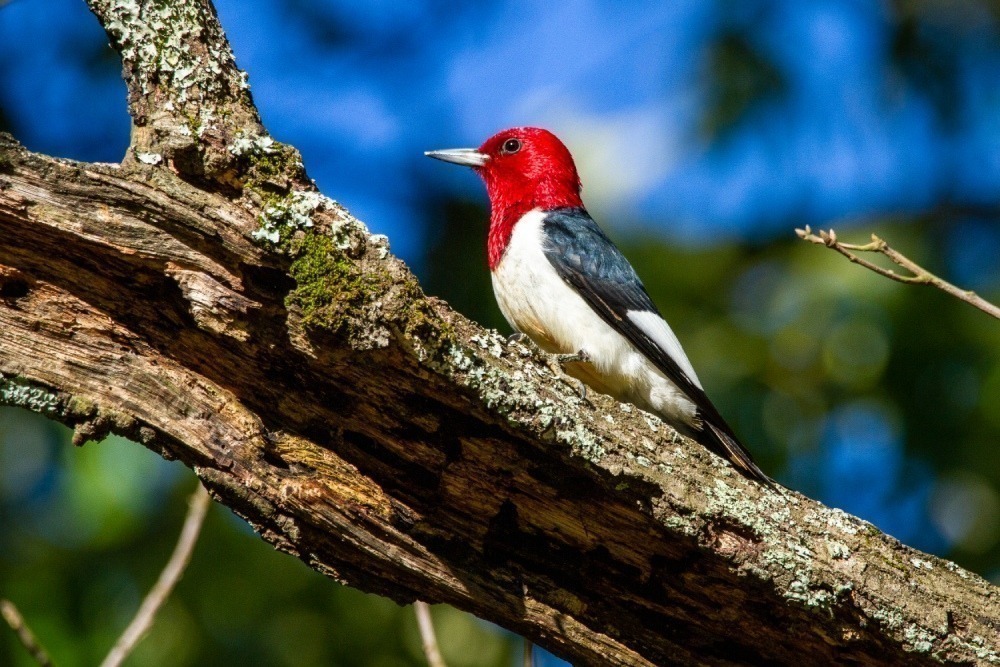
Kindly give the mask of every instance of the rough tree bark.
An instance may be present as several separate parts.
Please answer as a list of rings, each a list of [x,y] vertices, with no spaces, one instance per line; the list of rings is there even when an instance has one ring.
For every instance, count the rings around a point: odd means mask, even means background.
[[[612,665],[840,662],[899,664],[1000,662],[1000,597],[996,588],[951,563],[910,549],[865,522],[791,492],[775,492],[746,481],[718,459],[645,413],[597,395],[584,400],[535,351],[481,328],[423,293],[405,266],[343,208],[315,191],[295,150],[267,137],[209,1],[88,0],[123,60],[134,127],[131,147],[120,165],[83,164],[30,153],[5,135],[0,147],[0,402],[32,409],[73,426],[78,444],[117,432],[192,467],[217,499],[250,522],[264,539],[330,577],[396,599],[447,602],[510,629],[579,664]]]

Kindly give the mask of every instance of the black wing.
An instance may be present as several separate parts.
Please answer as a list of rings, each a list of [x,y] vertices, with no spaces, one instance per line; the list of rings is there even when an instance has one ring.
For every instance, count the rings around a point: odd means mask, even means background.
[[[705,393],[687,374],[674,359],[626,315],[631,311],[659,313],[631,265],[583,208],[567,208],[548,212],[543,224],[545,238],[544,253],[561,278],[578,292],[595,312],[641,352],[696,405],[698,417],[704,425],[705,445],[715,453],[727,459],[746,476],[769,485],[773,483],[759,468]]]

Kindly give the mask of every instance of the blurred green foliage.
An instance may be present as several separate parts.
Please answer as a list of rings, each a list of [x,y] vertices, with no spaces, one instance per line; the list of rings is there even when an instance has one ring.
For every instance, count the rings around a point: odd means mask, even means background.
[[[785,86],[784,78],[780,69],[752,46],[745,35],[737,31],[732,31],[722,35],[714,45],[707,63],[710,75],[705,77],[709,87],[709,92],[702,118],[703,132],[707,141],[717,141],[729,129],[734,127],[754,106],[780,95]]]

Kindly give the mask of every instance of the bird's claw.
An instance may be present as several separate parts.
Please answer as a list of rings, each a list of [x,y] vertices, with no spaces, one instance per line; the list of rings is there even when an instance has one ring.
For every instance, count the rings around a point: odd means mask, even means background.
[[[585,363],[590,361],[590,355],[584,350],[579,350],[578,352],[570,354],[557,354],[552,356],[556,362],[561,373],[570,384],[573,385],[581,400],[587,400],[587,385],[582,381],[577,378],[565,375],[565,371],[562,366],[569,363]]]
[[[527,335],[520,332],[516,332],[507,337],[508,344],[523,343],[528,339]]]
[[[575,353],[569,354],[561,354],[555,355],[557,362],[561,364],[580,362],[590,362],[590,355],[584,350],[580,350]]]

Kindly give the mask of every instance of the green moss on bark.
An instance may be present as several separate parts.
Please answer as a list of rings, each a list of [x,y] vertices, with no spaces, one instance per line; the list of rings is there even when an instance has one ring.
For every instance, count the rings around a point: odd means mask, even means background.
[[[300,153],[293,147],[275,140],[265,133],[254,131],[240,131],[228,145],[228,152],[237,159],[237,164],[242,173],[238,178],[246,188],[263,196],[265,192],[287,194],[293,182],[303,182],[307,181]]]
[[[353,261],[340,249],[336,247],[334,237],[320,233],[310,233],[294,244],[293,253],[297,255],[290,268],[290,274],[296,282],[296,287],[286,298],[286,305],[299,311],[304,325],[312,329],[321,328],[334,333],[341,331],[352,315],[381,294],[388,275],[363,271],[357,262]]]

